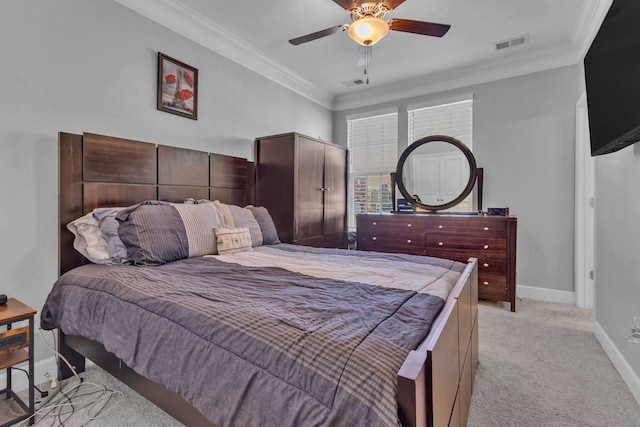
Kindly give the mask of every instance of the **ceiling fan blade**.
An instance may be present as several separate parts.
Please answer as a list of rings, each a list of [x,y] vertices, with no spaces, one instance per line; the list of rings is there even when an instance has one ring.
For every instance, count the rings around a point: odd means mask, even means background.
[[[344,9],[348,11],[350,11],[358,6],[358,4],[353,0],[332,0]]]
[[[390,29],[392,30],[424,35],[437,37],[441,37],[445,35],[451,26],[447,24],[443,24],[403,19],[392,19],[390,22]]]
[[[404,0],[383,0],[382,3],[388,8],[386,9],[392,10],[396,8],[400,5],[406,1]]]
[[[372,52],[372,46],[363,46],[358,44],[357,57],[357,66],[364,66],[370,64],[371,60]]]
[[[297,45],[308,42],[327,36],[334,34],[345,29],[345,25],[339,25],[334,27],[329,28],[303,36],[289,40],[292,45]]]

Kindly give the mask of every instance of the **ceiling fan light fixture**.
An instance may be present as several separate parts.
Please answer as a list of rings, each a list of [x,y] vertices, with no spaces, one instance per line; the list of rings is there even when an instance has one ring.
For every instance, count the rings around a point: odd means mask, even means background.
[[[370,46],[375,44],[383,38],[389,31],[389,23],[380,18],[371,16],[366,16],[353,22],[348,29],[348,35],[359,44],[365,46]]]

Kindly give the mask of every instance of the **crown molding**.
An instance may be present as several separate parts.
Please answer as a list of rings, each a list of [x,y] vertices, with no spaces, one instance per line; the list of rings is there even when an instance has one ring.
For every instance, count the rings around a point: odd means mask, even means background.
[[[550,48],[478,63],[452,70],[395,83],[354,93],[337,96],[333,107],[334,111],[340,111],[411,98],[484,83],[561,67],[578,63],[580,59],[575,48],[569,44]]]
[[[118,3],[219,54],[293,91],[330,110],[339,111],[362,107],[435,93],[551,69],[579,63],[583,59],[613,0],[585,0],[569,43],[544,49],[514,54],[448,71],[336,96],[287,69],[251,45],[184,5],[178,0],[113,0]]]
[[[454,70],[426,76],[351,93],[336,96],[333,107],[334,112],[400,100],[493,81],[580,63],[584,58],[613,1],[614,0],[585,0],[569,43],[565,44],[504,57],[500,59],[487,61]]]
[[[578,50],[580,58],[584,59],[588,50],[596,35],[606,15],[612,4],[613,0],[595,0],[593,1],[585,1],[577,24],[572,35],[572,43]]]
[[[206,19],[177,0],[114,0],[114,1],[207,48],[295,92],[328,109],[333,109],[334,95],[285,68],[263,53],[246,42],[211,21]]]

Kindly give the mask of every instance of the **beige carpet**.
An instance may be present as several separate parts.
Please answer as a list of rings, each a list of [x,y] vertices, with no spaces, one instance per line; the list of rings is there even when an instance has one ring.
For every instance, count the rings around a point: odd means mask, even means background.
[[[525,299],[518,302],[518,312],[512,313],[501,303],[481,303],[479,316],[480,328],[480,358],[470,412],[469,427],[545,426],[608,427],[640,427],[640,406],[633,397],[594,337],[591,311],[565,305],[546,303]],[[73,415],[68,420],[66,415],[61,417],[66,427],[94,426],[99,427],[127,426],[144,427],[179,427],[179,423],[97,367],[91,367],[83,376],[87,382],[102,384],[109,388],[122,391],[124,398],[114,397],[118,402],[114,409],[96,420],[90,421],[88,414],[95,413],[97,406],[90,410],[77,404]],[[3,400],[0,404],[0,425],[4,422],[17,408]],[[59,419],[50,417],[38,421],[39,426],[61,426]],[[85,394],[96,390],[86,388],[79,391]],[[111,401],[106,410],[112,408]]]
[[[480,344],[479,361],[468,427],[513,426],[569,426],[640,427],[640,407],[593,335],[593,320],[591,311],[571,306],[524,299],[517,306],[517,313],[512,313],[500,303],[481,303],[479,310],[479,338]]]
[[[48,403],[48,408],[40,409],[40,413],[36,417],[36,426],[95,427],[178,427],[183,425],[122,383],[101,369],[96,366],[91,366],[85,373],[81,374],[85,384],[79,387],[76,394],[72,396],[73,409],[61,393],[57,393]],[[15,402],[3,400],[0,403],[0,425],[21,413],[21,409]],[[78,383],[76,379],[72,378],[64,382],[63,392],[70,393]],[[123,393],[111,395],[111,400],[96,387],[88,383],[91,383]],[[42,399],[36,397],[36,409],[42,408],[37,402]],[[26,421],[15,425],[24,427],[28,425]],[[62,405],[54,410],[49,409],[51,405]],[[23,396],[24,392],[18,393]]]

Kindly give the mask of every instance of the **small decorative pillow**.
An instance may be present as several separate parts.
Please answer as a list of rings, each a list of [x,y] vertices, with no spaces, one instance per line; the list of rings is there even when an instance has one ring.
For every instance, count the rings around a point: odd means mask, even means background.
[[[237,228],[216,228],[215,231],[218,252],[220,255],[229,254],[246,251],[253,251],[250,230],[246,227],[239,227]]]

